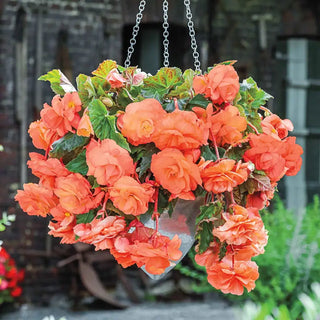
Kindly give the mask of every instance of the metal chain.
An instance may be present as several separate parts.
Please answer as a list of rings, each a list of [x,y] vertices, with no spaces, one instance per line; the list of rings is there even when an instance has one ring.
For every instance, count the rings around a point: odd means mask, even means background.
[[[163,45],[164,49],[163,56],[164,59],[163,64],[165,67],[169,67],[169,33],[168,28],[169,30],[168,15],[168,2],[169,1],[165,0],[163,2],[163,19],[164,21],[162,25],[164,30],[163,33]]]
[[[195,32],[194,25],[192,18],[192,14],[190,6],[190,0],[184,0],[184,4],[186,8],[186,17],[188,21],[189,34],[191,39],[191,48],[193,51],[194,64],[196,72],[201,74],[201,64],[199,60],[199,54],[197,50],[197,44],[195,36]]]
[[[143,12],[145,8],[146,2],[146,0],[141,0],[139,6],[139,11],[136,16],[136,23],[134,27],[133,28],[132,37],[130,40],[130,46],[128,47],[127,56],[124,65],[127,69],[130,65],[131,61],[131,57],[134,51],[134,47],[136,43],[136,38],[138,34],[140,27],[140,23],[143,17]]]

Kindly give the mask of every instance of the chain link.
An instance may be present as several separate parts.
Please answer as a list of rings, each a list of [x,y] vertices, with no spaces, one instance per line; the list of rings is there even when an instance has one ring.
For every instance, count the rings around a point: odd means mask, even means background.
[[[190,0],[184,0],[184,4],[186,8],[186,17],[188,21],[189,34],[191,39],[191,48],[193,52],[194,64],[196,72],[201,74],[201,64],[199,60],[199,54],[197,50],[197,44],[195,34],[194,24],[192,18],[193,17],[192,14],[190,4]]]
[[[169,67],[169,34],[168,11],[168,2],[169,1],[165,0],[163,2],[163,19],[164,21],[162,25],[164,30],[163,33],[163,45],[164,49],[163,56],[164,59],[163,64],[165,67]]]
[[[141,0],[139,6],[139,11],[136,16],[136,23],[134,27],[133,28],[132,37],[130,40],[130,46],[128,47],[126,60],[125,61],[124,65],[127,69],[130,65],[131,61],[131,57],[134,51],[134,47],[136,43],[136,38],[138,34],[140,27],[140,23],[143,17],[143,12],[145,8],[146,2],[146,0]]]

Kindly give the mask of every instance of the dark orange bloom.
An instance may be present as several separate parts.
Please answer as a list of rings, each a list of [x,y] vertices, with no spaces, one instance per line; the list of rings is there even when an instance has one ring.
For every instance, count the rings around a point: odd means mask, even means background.
[[[59,205],[51,210],[50,212],[53,217],[53,221],[50,222],[48,226],[50,230],[48,234],[53,236],[56,237],[61,237],[61,243],[72,244],[77,242],[73,229],[76,225],[76,219],[75,215],[67,211]]]
[[[46,217],[50,210],[55,207],[58,203],[58,199],[54,194],[52,190],[43,187],[37,184],[32,183],[28,183],[23,185],[24,190],[18,190],[17,194],[14,199],[19,202],[19,204],[23,211],[30,215],[36,215]]]
[[[92,139],[87,147],[86,156],[87,163],[89,169],[87,174],[95,177],[100,185],[113,185],[120,177],[133,174],[135,170],[132,158],[130,156],[129,152],[117,145],[115,141],[110,139],[105,139],[99,142]]]
[[[30,124],[28,132],[31,138],[32,138],[32,142],[35,147],[39,149],[48,150],[48,149],[54,141],[58,140],[61,136],[58,135],[56,131],[48,128],[42,120],[38,120],[38,121],[33,122]]]
[[[287,119],[282,120],[279,116],[278,116],[274,114],[271,115],[266,117],[262,120],[261,125],[264,133],[270,135],[274,136],[272,137],[283,139],[288,136],[288,131],[292,131],[293,129],[293,125],[291,121]]]
[[[226,144],[234,145],[241,141],[242,137],[243,137],[242,133],[247,127],[247,122],[245,117],[240,116],[239,109],[231,105],[228,105],[225,109],[220,111],[211,117],[210,139],[215,138],[216,142],[219,146],[223,146]]]
[[[157,154],[153,154],[150,168],[156,179],[160,183],[162,187],[170,191],[173,195],[186,200],[195,199],[194,195],[191,191],[195,190],[202,182],[198,166],[184,156],[182,152],[176,149],[167,148]]]
[[[47,104],[44,104],[44,108],[40,113],[42,119],[46,126],[51,129],[56,131],[59,136],[63,136],[69,131],[74,132],[73,128],[77,128],[80,120],[80,117],[78,113],[81,109],[81,101],[76,91],[71,93],[67,93],[62,99],[58,94],[52,100],[52,107]]]
[[[94,219],[91,223],[85,224],[78,224],[74,227],[74,231],[76,235],[80,237],[79,241],[95,245],[95,250],[103,250],[112,248],[112,243],[111,239],[115,238],[117,236],[126,229],[126,223],[123,217],[113,216],[107,216],[106,218],[100,219]]]
[[[95,196],[91,192],[91,186],[87,179],[84,178],[81,174],[77,173],[72,173],[65,177],[57,177],[55,183],[55,187],[54,192],[59,198],[60,203],[63,208],[67,211],[74,214],[78,214],[85,213],[92,209],[98,207],[105,193],[101,192]]]
[[[148,205],[151,200],[154,193],[154,189],[150,184],[146,183],[141,184],[133,178],[128,176],[124,176],[114,183],[113,187],[109,188],[109,195],[115,207],[119,209],[126,214],[131,215],[137,216],[144,213],[148,210]]]
[[[158,100],[154,99],[146,99],[139,102],[132,103],[127,106],[125,114],[117,121],[121,123],[121,132],[128,140],[132,144],[136,146],[140,144],[144,144],[148,143],[152,141],[152,136],[155,130],[158,121],[166,115],[166,111],[162,107]]]
[[[53,189],[55,185],[55,177],[63,177],[69,175],[70,173],[60,161],[60,160],[54,158],[50,158],[46,159],[43,155],[33,152],[29,154],[31,160],[27,162],[28,167],[32,170],[32,173],[40,179],[40,184],[45,187],[49,189]]]
[[[232,245],[241,245],[255,243],[259,243],[262,238],[266,240],[264,244],[266,245],[267,241],[267,234],[264,228],[263,222],[259,214],[258,209],[254,208],[245,208],[241,206],[237,205],[232,205],[232,213],[223,212],[222,216],[226,222],[221,226],[213,230],[213,235],[219,238],[220,241],[222,242],[226,241],[227,244]]]
[[[78,136],[82,136],[89,137],[94,134],[94,131],[88,114],[87,110],[85,110],[79,122],[77,129],[77,134]]]
[[[208,281],[214,288],[221,290],[224,294],[229,293],[237,295],[243,295],[244,287],[250,292],[255,286],[255,281],[259,278],[258,267],[255,262],[251,261],[235,261],[233,264],[231,259],[224,258],[222,261],[213,265],[207,269],[208,277]]]
[[[244,157],[245,161],[251,161],[254,163],[257,170],[263,170],[268,176],[273,183],[281,179],[285,174],[290,175],[295,175],[300,169],[302,162],[301,154],[303,153],[301,146],[295,144],[295,137],[289,137],[282,141],[272,137],[272,136],[265,134],[256,135],[250,134],[250,140],[249,140],[251,148],[245,152]]]
[[[201,176],[205,189],[209,192],[217,193],[221,193],[227,191],[231,192],[234,187],[241,184],[247,180],[250,173],[253,169],[253,165],[249,163],[240,163],[236,164],[236,161],[231,159],[223,159],[216,162],[211,161],[207,161],[200,166],[200,170]]]
[[[158,233],[154,230],[143,226],[140,222],[135,222],[135,230],[131,233],[124,234],[116,238],[110,251],[114,256],[119,264],[125,267],[135,264],[139,267],[145,266],[147,272],[154,274],[162,274],[165,270],[168,267],[177,260],[180,259],[182,254],[180,250],[181,241],[177,235],[171,239]]]
[[[195,112],[176,110],[171,113],[167,113],[157,124],[154,134],[152,136],[152,140],[158,148],[162,150],[166,148],[175,148],[180,150],[195,149],[207,144],[208,136],[209,132],[207,127],[203,121],[197,118]]]
[[[232,102],[236,96],[240,88],[239,79],[238,75],[233,66],[229,65],[216,65],[207,75],[203,76],[195,76],[193,83],[193,88],[196,94],[204,94],[206,98],[210,98],[213,103],[217,104],[221,104],[225,102]]]
[[[296,139],[296,137],[289,137],[284,140],[283,139],[282,150],[282,156],[285,160],[285,167],[287,168],[286,175],[290,176],[294,176],[298,173],[300,169],[302,164],[302,160],[301,155],[303,154],[303,150],[301,146],[295,143]]]

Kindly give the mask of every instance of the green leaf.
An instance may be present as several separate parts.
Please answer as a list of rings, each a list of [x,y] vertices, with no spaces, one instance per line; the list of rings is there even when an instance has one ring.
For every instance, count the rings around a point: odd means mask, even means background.
[[[190,97],[191,93],[192,95],[192,90],[193,80],[195,73],[192,69],[188,69],[184,72],[183,76],[184,82],[179,86],[169,92],[168,96],[170,97],[185,98]]]
[[[104,96],[106,95],[106,91],[110,90],[111,86],[110,86],[109,82],[104,79],[97,77],[91,77],[92,83],[96,91],[98,96]]]
[[[116,122],[116,115],[109,115],[107,110],[103,103],[100,100],[96,99],[90,103],[88,108],[89,112],[89,116],[95,133],[98,139],[102,140],[107,138],[115,141],[118,145],[127,150],[130,151],[129,145],[125,138],[117,131]]]
[[[77,214],[76,216],[76,220],[77,224],[84,223],[89,223],[93,221],[93,220],[96,216],[96,212],[95,210],[91,210],[87,213],[81,214]]]
[[[72,84],[71,83],[59,69],[55,69],[50,71],[46,74],[38,78],[38,80],[47,81],[49,81],[52,89],[56,94],[63,95],[67,92],[72,92],[76,91]]]
[[[76,79],[76,80],[78,91],[79,96],[84,107],[87,107],[93,98],[96,97],[96,92],[92,82],[91,77],[87,76],[83,74],[80,74]]]
[[[130,94],[126,88],[122,88],[119,92],[117,97],[117,101],[119,105],[120,106],[124,108],[129,104],[133,102],[133,100]]]
[[[92,74],[97,76],[98,77],[105,79],[111,70],[117,68],[117,64],[115,61],[111,60],[106,60],[102,62],[95,71],[92,72]]]
[[[199,252],[200,254],[206,251],[210,245],[210,244],[214,239],[212,232],[213,228],[213,223],[211,222],[203,222],[199,228],[197,234],[197,238],[199,242]]]
[[[130,145],[131,153],[132,159],[133,157],[134,162],[138,162],[140,160],[144,157],[150,157],[154,154],[158,153],[160,150],[153,144],[155,143],[147,143],[149,144],[140,145],[136,146]]]
[[[228,151],[224,154],[229,158],[238,161],[242,160],[245,152],[250,147],[249,144],[248,145],[244,147],[245,146],[239,147],[233,147],[227,150]]]
[[[168,101],[170,102],[164,103],[162,104],[163,108],[168,112],[172,112],[176,109],[175,105],[175,101],[173,100]],[[189,98],[185,98],[181,99],[177,99],[178,109],[180,110],[184,110],[186,106],[188,99]]]
[[[6,226],[0,223],[0,232],[4,231],[6,228]]]
[[[221,210],[222,212],[223,207],[221,202],[216,201],[202,206],[200,208],[200,213],[197,217],[196,220],[196,224],[200,224],[203,220],[208,220],[210,219],[219,217],[220,219]]]
[[[186,110],[192,110],[193,107],[200,107],[206,109],[209,103],[209,102],[203,95],[199,94],[195,96],[195,97],[190,100],[186,107]]]
[[[206,160],[210,160],[215,161],[217,160],[217,157],[215,152],[214,149],[210,148],[209,145],[205,145],[200,148],[201,152],[201,156]]]
[[[220,248],[219,255],[219,261],[220,261],[225,257],[227,250],[227,243],[225,242],[223,242]]]
[[[80,149],[89,142],[89,138],[87,137],[79,136],[70,132],[68,132],[65,136],[60,139],[56,141],[52,144],[52,149],[50,152],[50,156],[54,158],[58,158],[59,159],[67,155],[67,154],[80,148]]]
[[[144,85],[147,86],[155,88],[163,89],[167,89],[168,91],[178,85],[182,84],[183,80],[182,79],[182,73],[180,69],[175,67],[173,68],[164,67],[159,70],[155,76],[152,76],[144,79]]]
[[[77,157],[69,162],[66,166],[66,168],[70,171],[75,173],[79,173],[84,176],[87,175],[88,170],[88,166],[86,162],[86,150],[83,150]]]

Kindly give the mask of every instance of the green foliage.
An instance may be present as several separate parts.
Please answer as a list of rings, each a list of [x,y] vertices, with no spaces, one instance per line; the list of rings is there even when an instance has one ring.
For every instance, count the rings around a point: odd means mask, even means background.
[[[117,64],[115,61],[111,60],[106,60],[102,62],[96,70],[91,73],[96,76],[104,79],[106,79],[107,75],[109,74],[111,70],[117,68]]]
[[[183,79],[181,70],[178,68],[170,68],[164,67],[159,70],[155,76],[147,77],[144,81],[144,86],[141,92],[145,98],[154,98],[162,102],[164,96],[168,94],[172,90],[183,83],[184,79]]]
[[[11,223],[15,221],[16,216],[11,214],[9,216],[5,211],[4,213],[3,211],[2,216],[0,220],[0,231],[4,231],[6,228],[6,227],[11,225]]]
[[[38,78],[38,80],[46,81],[50,81],[51,88],[56,94],[63,95],[67,92],[71,92],[76,90],[75,89],[70,82],[65,76],[59,69],[55,69],[50,71],[46,74]]]
[[[70,132],[68,132],[65,136],[60,139],[56,141],[52,144],[52,149],[50,152],[50,157],[59,159],[67,156],[69,158],[68,156],[70,153],[74,155],[74,153],[78,153],[83,149],[81,148],[89,142],[89,138],[81,136],[79,136]]]
[[[92,222],[92,221],[96,216],[96,210],[91,210],[87,213],[81,214],[77,214],[76,217],[77,224],[84,223],[88,223]]]
[[[203,145],[205,146],[201,146],[200,151],[201,149],[201,155],[205,160],[209,160],[216,161],[217,159],[216,153],[215,153],[214,149],[210,148],[210,146],[208,145]]]
[[[108,115],[108,111],[103,103],[100,100],[96,99],[90,103],[88,108],[90,120],[92,124],[95,133],[98,139],[102,140],[107,138],[115,141],[118,145],[127,150],[130,151],[129,145],[125,138],[117,131],[116,122],[116,115]]]
[[[66,166],[66,168],[70,171],[75,173],[79,173],[83,175],[83,176],[87,175],[88,170],[88,166],[86,162],[86,150],[83,150],[77,157],[69,162]]]
[[[240,86],[240,90],[238,96],[235,100],[239,109],[241,114],[247,117],[247,121],[257,128],[261,133],[261,124],[260,126],[261,120],[258,111],[260,107],[264,105],[272,96],[263,90],[259,88],[253,78],[249,77],[248,79],[244,80]]]
[[[187,110],[191,110],[194,107],[200,107],[206,109],[209,103],[208,99],[206,99],[203,95],[199,94],[198,94],[189,101],[186,107]]]
[[[212,233],[213,227],[219,219],[220,214],[222,210],[222,206],[221,202],[214,202],[207,205],[200,206],[200,215],[196,219],[197,228],[196,237],[198,241],[199,245],[199,252],[202,253],[207,250],[207,249],[214,238]]]

